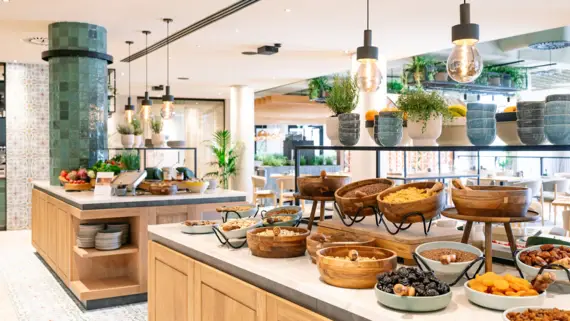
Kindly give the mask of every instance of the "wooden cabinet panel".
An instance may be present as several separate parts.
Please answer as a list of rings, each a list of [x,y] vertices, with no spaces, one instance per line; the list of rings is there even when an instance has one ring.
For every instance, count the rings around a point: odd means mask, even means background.
[[[66,282],[67,282],[69,278],[70,258],[72,248],[71,243],[71,236],[70,215],[65,211],[58,209],[57,214],[57,247],[56,251],[57,261],[57,267],[62,275],[59,276]]]
[[[194,261],[183,255],[154,242],[149,241],[148,246],[148,311],[149,321],[194,321],[193,309],[194,285]]]
[[[39,234],[38,231],[39,227],[39,223],[38,218],[39,220],[38,209],[39,204],[38,197],[38,191],[34,189],[33,191],[32,189],[32,220],[31,224],[32,232],[32,244],[39,252],[39,245],[38,238]]]
[[[290,302],[280,298],[271,294],[267,294],[267,321],[331,321],[331,320]]]
[[[57,209],[55,205],[48,201],[47,207],[47,211],[46,216],[48,228],[47,243],[46,253],[47,253],[49,259],[53,269],[56,270],[57,254],[57,222],[58,224],[57,215]]]
[[[256,321],[256,311],[212,288],[202,283],[201,288],[201,321]]]

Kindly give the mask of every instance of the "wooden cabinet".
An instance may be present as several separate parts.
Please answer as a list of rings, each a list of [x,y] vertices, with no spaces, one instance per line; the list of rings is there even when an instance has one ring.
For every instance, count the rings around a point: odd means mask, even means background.
[[[155,242],[149,240],[149,268],[148,301],[149,321],[331,321],[315,313],[262,290],[225,273],[196,261],[188,257]]]

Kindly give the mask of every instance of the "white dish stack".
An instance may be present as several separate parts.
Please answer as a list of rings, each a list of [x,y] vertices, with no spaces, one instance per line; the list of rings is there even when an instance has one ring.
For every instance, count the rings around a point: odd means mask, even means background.
[[[107,226],[108,229],[117,229],[122,231],[122,235],[121,240],[122,245],[127,244],[128,240],[129,232],[129,223],[108,223]]]
[[[119,229],[106,229],[101,231],[97,232],[95,239],[95,248],[98,250],[115,250],[120,248],[122,243],[122,237],[123,231]]]
[[[106,224],[85,223],[87,224],[80,224],[79,229],[76,240],[77,246],[80,248],[95,248],[95,239],[98,232],[104,230]]]

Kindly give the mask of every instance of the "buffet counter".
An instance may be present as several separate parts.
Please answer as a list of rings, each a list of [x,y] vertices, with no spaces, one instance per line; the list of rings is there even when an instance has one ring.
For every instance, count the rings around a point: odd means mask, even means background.
[[[66,192],[61,186],[50,186],[48,182],[34,182],[32,201],[32,244],[45,262],[87,309],[92,309],[146,300],[147,284],[147,225],[182,222],[186,220],[200,219],[203,212],[213,211],[221,205],[244,204],[246,200],[246,193],[219,189],[202,194],[192,193],[181,193],[177,195],[165,196],[144,195],[119,197],[115,196],[97,196],[92,192]],[[82,246],[83,242],[94,242],[95,234],[89,240],[78,236],[94,225],[110,226],[109,224],[126,227],[123,244],[116,250],[98,250],[90,246]]]
[[[264,320],[268,321],[289,320],[293,321],[310,320],[377,320],[388,321],[407,320],[436,321],[459,320],[502,320],[501,312],[493,311],[471,304],[464,293],[463,286],[452,287],[452,301],[446,309],[431,313],[419,313],[401,312],[384,307],[377,303],[373,289],[357,290],[334,287],[322,282],[316,265],[311,263],[308,254],[302,257],[283,259],[267,259],[253,256],[247,247],[236,250],[220,245],[214,234],[190,235],[181,233],[179,224],[149,226],[149,321],[175,320],[228,320],[232,313],[240,313],[243,320]],[[544,307],[566,307],[570,299],[570,294],[564,295],[548,292]],[[513,268],[496,265],[494,271],[515,273]]]

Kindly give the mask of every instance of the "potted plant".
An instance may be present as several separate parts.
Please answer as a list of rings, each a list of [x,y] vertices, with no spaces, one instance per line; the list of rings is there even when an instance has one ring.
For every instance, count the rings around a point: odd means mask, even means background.
[[[421,88],[421,83],[427,79],[428,80],[433,81],[438,66],[444,63],[435,60],[432,56],[414,56],[411,63],[405,66],[404,73],[405,76],[403,78],[406,83],[403,85],[414,84]]]
[[[205,177],[210,177],[215,182],[209,182],[216,184],[216,180],[218,180],[224,189],[229,189],[229,182],[230,178],[236,176],[238,172],[238,167],[237,163],[239,156],[240,144],[232,142],[231,135],[228,130],[222,130],[214,133],[212,140],[206,142],[207,146],[210,148],[216,160],[209,164],[217,167],[216,171],[213,171],[206,174]]]
[[[392,80],[387,83],[387,89],[388,93],[399,94],[402,90],[404,87],[404,86],[400,81],[394,80]]]
[[[139,120],[135,118],[135,119],[132,120],[131,124],[134,130],[134,147],[143,147],[144,140],[143,139],[143,129],[140,120]]]
[[[328,79],[326,76],[320,76],[322,77],[318,77],[310,79],[308,83],[309,95],[310,99],[312,100],[320,98],[325,98],[328,94],[328,93],[331,89]]]
[[[415,90],[407,90],[401,94],[397,102],[400,110],[407,114],[407,120],[408,134],[412,140],[414,146],[437,146],[436,139],[441,135],[443,119],[451,120],[452,117],[442,96],[436,92],[427,92],[420,88]]]
[[[161,118],[154,118],[156,119],[152,119],[150,125],[151,125],[152,135],[151,139],[152,141],[152,145],[156,148],[161,147],[165,147],[166,145],[166,140],[165,136],[162,132],[163,128],[163,123]]]
[[[333,116],[329,117],[326,122],[327,135],[331,141],[332,145],[339,145],[339,142],[345,145],[353,146],[358,142],[360,135],[360,115],[356,113],[350,113],[357,107],[359,96],[359,90],[357,84],[357,80],[356,76],[353,77],[349,74],[345,76],[335,75],[330,93],[326,100],[327,107],[333,112]]]
[[[130,124],[120,124],[117,126],[117,130],[121,137],[121,142],[124,148],[132,148],[134,144],[135,137],[134,136],[134,129],[132,125]]]
[[[140,157],[137,151],[129,151],[125,152],[120,155],[120,161],[121,167],[123,170],[130,171],[136,171],[140,170]]]
[[[435,81],[442,82],[447,82],[448,80],[448,76],[447,69],[446,65],[442,63],[442,64],[437,66],[436,68],[436,72],[434,77],[435,79]]]
[[[501,86],[501,82],[502,76],[500,73],[496,72],[489,72],[488,77],[488,85],[493,86]]]

